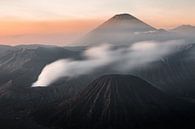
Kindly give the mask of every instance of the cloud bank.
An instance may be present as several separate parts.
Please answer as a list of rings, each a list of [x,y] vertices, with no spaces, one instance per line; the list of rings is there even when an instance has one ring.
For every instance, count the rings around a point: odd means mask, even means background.
[[[127,47],[124,47],[116,48],[113,46],[108,44],[104,44],[96,47],[92,47],[83,52],[84,60],[61,59],[54,62],[45,66],[39,76],[37,80],[37,81],[32,84],[32,87],[43,87],[48,86],[53,83],[59,79],[64,77],[71,78],[79,76],[88,74],[102,67],[111,65],[112,66],[114,70],[121,71],[134,69],[143,65],[146,65],[150,63],[161,59],[166,56],[181,50],[187,45],[182,41],[173,41],[161,42],[147,41],[135,43],[134,44]]]

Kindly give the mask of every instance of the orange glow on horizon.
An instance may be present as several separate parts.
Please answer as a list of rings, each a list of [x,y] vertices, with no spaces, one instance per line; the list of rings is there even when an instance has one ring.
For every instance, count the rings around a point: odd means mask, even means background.
[[[102,23],[105,19],[98,20],[91,19],[89,20],[63,20],[43,21],[33,21],[17,20],[13,21],[9,20],[10,21],[0,20],[0,36],[12,36],[16,35],[35,34],[44,34],[61,33],[65,34],[80,33],[86,32],[93,29]],[[181,19],[176,19],[178,18],[173,19],[163,20],[157,20],[160,19],[165,19],[161,16],[157,16],[154,18],[144,18],[141,20],[149,24],[154,27],[158,28],[162,28],[167,29],[175,27],[183,24],[194,23],[195,23],[195,19],[186,20],[185,18]]]
[[[44,34],[61,33],[75,33],[88,31],[92,29],[102,22],[101,21],[101,20],[75,20],[71,21],[0,21],[0,36],[18,35],[27,34]]]
[[[101,19],[92,19],[80,20],[82,19],[76,20],[52,20],[44,21],[12,20],[0,20],[0,44],[9,44],[34,43],[56,43],[57,41],[62,42],[64,43],[73,41],[91,30],[92,30],[109,18],[103,18]],[[154,27],[159,28],[170,29],[183,24],[194,23],[195,23],[195,19],[191,19],[183,18],[184,19],[177,18],[173,19],[168,17],[168,19],[166,19],[165,18],[165,16],[145,17],[140,18],[139,16],[136,18],[140,19],[148,24],[149,24]],[[164,19],[166,20],[160,20]]]
[[[80,36],[77,35],[81,35],[93,29],[103,22],[100,20],[65,20],[41,21],[18,21],[20,20],[13,21],[9,20],[11,21],[0,21],[0,44],[8,44],[13,45],[11,44],[31,43],[56,43],[56,41],[63,42],[69,42]]]

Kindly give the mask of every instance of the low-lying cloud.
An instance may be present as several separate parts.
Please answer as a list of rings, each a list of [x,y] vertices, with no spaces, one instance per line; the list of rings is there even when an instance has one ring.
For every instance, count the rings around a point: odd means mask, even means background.
[[[52,63],[45,66],[39,76],[37,82],[33,83],[32,87],[43,86],[41,87],[48,86],[53,83],[59,79],[64,77],[71,78],[83,75],[88,74],[95,71],[96,69],[107,66],[112,65],[113,69],[119,71],[129,70],[134,69],[143,65],[146,65],[150,63],[161,59],[166,56],[181,50],[186,44],[182,41],[175,41],[159,42],[149,41],[146,41],[142,42],[134,43],[134,44],[127,47],[124,47],[116,48],[111,45],[107,44],[104,44],[96,47],[92,47],[83,52],[85,59],[81,60],[64,59],[58,60]]]

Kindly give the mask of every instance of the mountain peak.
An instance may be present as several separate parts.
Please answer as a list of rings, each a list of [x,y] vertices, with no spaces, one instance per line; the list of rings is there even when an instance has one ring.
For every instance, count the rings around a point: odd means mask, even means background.
[[[107,94],[107,93],[111,94],[116,95],[120,93],[122,94],[128,91],[128,95],[129,94],[133,95],[136,89],[137,91],[144,90],[142,91],[147,92],[149,88],[150,90],[150,92],[154,90],[154,92],[159,92],[158,89],[157,89],[151,85],[147,82],[137,77],[130,75],[129,75],[111,74],[109,75],[105,75],[100,77],[92,82],[88,87],[91,91],[92,88],[93,90],[96,89],[96,90],[99,89],[100,91],[97,92],[102,92],[103,94]],[[100,90],[101,89],[106,89],[104,90]],[[115,93],[116,92],[118,93]]]
[[[183,25],[179,26],[176,28],[174,29],[188,29],[195,28],[195,26],[189,25]]]
[[[114,16],[113,15],[113,19],[119,19],[124,20],[133,19],[137,19],[137,18],[127,13],[122,13],[124,14],[118,14]]]
[[[138,32],[144,32],[153,31],[157,30],[153,27],[147,24],[135,17],[129,14],[125,13],[121,14],[118,14],[109,19],[105,22],[89,33],[83,38],[80,41],[80,43],[89,45],[92,44],[106,43],[117,44],[119,43],[128,44],[136,41],[131,41],[135,39],[136,39],[134,34]],[[138,39],[140,39],[139,37]]]
[[[161,127],[159,121],[167,119],[166,114],[176,115],[171,111],[175,110],[174,106],[176,103],[160,90],[156,88],[147,82],[138,77],[133,76],[129,75],[121,75],[113,74],[111,75],[105,75],[98,78],[89,84],[87,88],[75,99],[71,102],[64,106],[65,108],[60,111],[58,117],[54,118],[56,124],[66,128],[67,124],[71,127],[78,128],[83,128],[87,129],[94,128],[106,128],[115,129],[124,128],[126,129],[131,128],[135,128],[139,127],[146,128],[150,122],[155,123]],[[169,127],[171,125],[168,123]]]
[[[189,24],[185,24],[180,26],[181,27],[195,27]]]
[[[195,26],[189,25],[183,25],[179,26],[171,30],[171,31],[176,32],[183,33],[187,33],[187,35],[188,35],[195,32]]]
[[[128,24],[129,27],[131,24],[136,24],[134,23],[141,24],[145,24],[146,26],[146,24],[134,16],[127,13],[122,13],[124,14],[117,14],[112,17],[103,24],[103,25],[107,24],[105,25],[113,24],[117,24],[113,26],[118,26],[118,23],[123,24]]]

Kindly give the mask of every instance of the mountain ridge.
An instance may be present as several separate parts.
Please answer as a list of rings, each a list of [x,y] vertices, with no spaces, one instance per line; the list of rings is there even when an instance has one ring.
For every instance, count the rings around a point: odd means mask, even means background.
[[[135,76],[115,74],[101,76],[101,77],[91,82],[88,86],[77,98],[72,101],[67,102],[65,105],[61,106],[62,109],[57,109],[58,114],[55,114],[52,121],[58,126],[63,127],[80,129],[81,128],[91,128],[95,129],[102,128],[120,129],[137,128],[147,128],[168,127],[175,122],[177,123],[183,117],[183,113],[187,107],[182,106],[182,101],[175,99],[173,99],[169,96],[153,86],[147,82]],[[171,119],[176,118],[175,121]],[[166,126],[162,125],[166,123]]]

